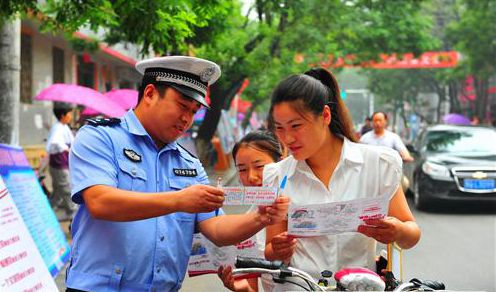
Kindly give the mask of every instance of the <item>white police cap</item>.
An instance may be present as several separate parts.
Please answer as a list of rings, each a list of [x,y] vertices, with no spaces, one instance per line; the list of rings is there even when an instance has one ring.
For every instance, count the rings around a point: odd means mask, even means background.
[[[191,98],[208,108],[205,98],[207,91],[207,86],[216,82],[221,74],[220,68],[216,63],[206,60],[194,57],[182,56],[167,56],[144,60],[137,63],[135,68],[143,75],[143,84],[148,83],[164,83],[174,88],[186,96]]]

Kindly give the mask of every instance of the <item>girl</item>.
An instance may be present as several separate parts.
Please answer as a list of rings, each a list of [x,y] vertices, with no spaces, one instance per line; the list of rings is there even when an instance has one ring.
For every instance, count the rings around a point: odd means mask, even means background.
[[[420,239],[420,231],[408,206],[403,191],[399,188],[402,170],[402,162],[397,152],[391,149],[360,144],[355,143],[352,124],[347,110],[341,99],[337,83],[333,75],[325,69],[313,69],[303,74],[291,76],[279,83],[272,95],[270,114],[275,126],[275,132],[279,139],[289,150],[292,155],[278,163],[269,165],[264,170],[264,185],[278,185],[286,175],[287,182],[284,192],[295,205],[326,203],[386,195],[391,198],[387,217],[383,219],[367,220],[357,229],[358,233],[347,233],[335,235],[295,239],[287,235],[287,221],[266,228],[265,256],[269,260],[284,260],[294,267],[308,272],[318,280],[321,271],[327,269],[335,272],[346,267],[362,267],[375,270],[376,241],[383,243],[395,242],[404,249],[413,247]],[[283,290],[294,289],[297,286],[284,286]]]
[[[284,153],[277,139],[270,132],[260,131],[256,131],[248,134],[241,139],[234,147],[232,153],[241,184],[245,186],[262,186],[262,176],[264,166],[271,163],[279,161]],[[223,267],[221,266],[218,271],[219,276],[226,287],[233,291],[258,291],[258,287],[257,278],[234,280],[231,267]],[[259,245],[261,250],[263,250],[265,242],[263,231],[257,233],[257,241],[261,242]],[[266,290],[271,284],[271,279],[262,278],[262,282]]]

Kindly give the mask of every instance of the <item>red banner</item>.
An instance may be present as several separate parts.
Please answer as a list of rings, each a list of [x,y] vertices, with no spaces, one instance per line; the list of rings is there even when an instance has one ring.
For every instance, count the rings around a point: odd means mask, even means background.
[[[382,69],[402,69],[425,68],[452,68],[457,65],[460,57],[458,52],[454,51],[447,51],[445,52],[426,52],[416,58],[412,53],[407,53],[402,55],[398,54],[387,55],[383,53],[380,57],[380,61],[375,61],[363,62],[356,66],[354,61],[355,57],[351,55],[343,58],[339,58],[335,59],[331,54],[328,60],[320,63],[321,66],[326,68],[333,67],[331,68],[344,67],[360,67]]]

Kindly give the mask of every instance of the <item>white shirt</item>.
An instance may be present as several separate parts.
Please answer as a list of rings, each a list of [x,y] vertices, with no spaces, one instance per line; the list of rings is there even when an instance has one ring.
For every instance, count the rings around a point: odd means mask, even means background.
[[[360,142],[366,144],[378,146],[384,146],[389,148],[394,149],[399,152],[407,150],[406,146],[404,144],[401,139],[397,134],[387,130],[384,130],[384,135],[380,136],[376,135],[374,131],[372,130],[363,135],[360,139]]]
[[[72,132],[67,124],[63,124],[57,121],[52,127],[49,133],[46,146],[46,151],[50,154],[55,154],[63,152],[68,151],[71,144],[73,143],[74,139]]]
[[[272,291],[274,287],[274,283],[272,279],[272,276],[268,274],[261,274],[260,281],[258,281],[258,285],[259,291],[263,291],[267,292]],[[261,258],[264,258],[264,254],[266,238],[266,230],[265,228],[256,233],[255,238],[256,236],[257,247]],[[248,213],[253,212],[257,212],[258,206],[253,204],[247,212]]]
[[[351,142],[345,138],[339,162],[330,180],[328,188],[316,177],[305,161],[297,161],[291,156],[277,163],[266,165],[264,169],[264,185],[278,185],[282,178],[287,174],[287,182],[283,194],[291,198],[291,204],[300,205],[335,202],[384,195],[392,197],[399,187],[402,170],[402,160],[396,151],[383,147],[375,147]],[[335,235],[306,238],[298,238],[298,243],[294,254],[291,259],[290,266],[306,271],[316,279],[320,279],[320,271],[327,269],[334,273],[344,268],[353,267],[363,267],[375,270],[376,241],[356,232]],[[289,285],[276,290],[298,289],[295,285]]]

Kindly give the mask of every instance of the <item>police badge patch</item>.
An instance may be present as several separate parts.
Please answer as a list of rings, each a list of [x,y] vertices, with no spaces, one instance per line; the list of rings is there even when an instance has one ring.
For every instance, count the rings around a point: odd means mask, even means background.
[[[141,162],[142,160],[141,155],[140,155],[133,150],[124,148],[123,151],[124,155],[133,162]]]
[[[173,171],[176,176],[192,177],[196,177],[197,175],[197,170],[195,169],[182,169],[174,168]]]
[[[201,73],[200,71],[199,77],[200,75],[200,80],[204,82],[209,82],[215,72],[216,67],[207,67],[209,68],[205,68]]]

